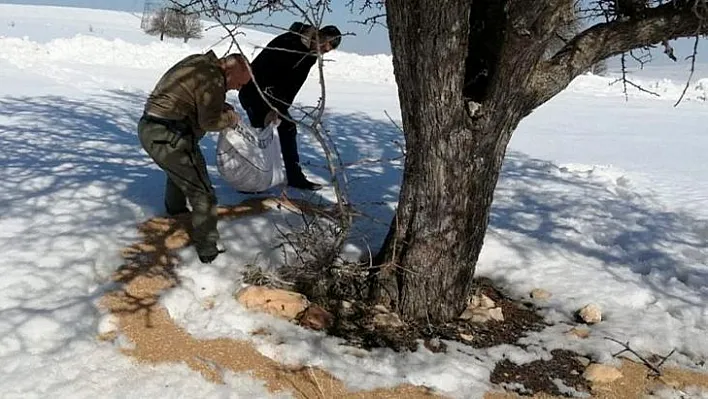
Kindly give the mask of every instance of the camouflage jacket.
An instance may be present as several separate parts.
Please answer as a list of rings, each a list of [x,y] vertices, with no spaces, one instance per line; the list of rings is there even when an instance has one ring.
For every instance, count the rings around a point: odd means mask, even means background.
[[[195,54],[188,56],[177,63],[164,74],[158,82],[146,101],[144,112],[157,117],[182,121],[186,122],[192,129],[193,133],[199,138],[203,137],[206,131],[219,131],[234,124],[233,116],[226,112],[225,103],[227,89],[224,74],[218,63],[219,59],[212,50],[205,54]]]

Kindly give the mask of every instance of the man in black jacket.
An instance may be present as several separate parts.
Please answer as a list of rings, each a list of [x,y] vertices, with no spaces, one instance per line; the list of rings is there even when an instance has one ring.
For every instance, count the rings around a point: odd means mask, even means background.
[[[292,24],[288,31],[274,38],[258,55],[251,63],[253,78],[239,92],[240,103],[248,115],[251,125],[256,128],[264,127],[267,114],[272,110],[268,102],[286,117],[292,119],[288,111],[295,97],[306,80],[311,68],[317,62],[317,52],[325,53],[337,47],[341,41],[341,33],[334,25],[325,26],[318,31],[310,25],[297,22]],[[288,185],[292,187],[309,190],[319,190],[322,186],[307,179],[300,166],[296,137],[297,131],[295,123],[282,117],[278,130]],[[258,88],[263,92],[264,97],[259,93]]]

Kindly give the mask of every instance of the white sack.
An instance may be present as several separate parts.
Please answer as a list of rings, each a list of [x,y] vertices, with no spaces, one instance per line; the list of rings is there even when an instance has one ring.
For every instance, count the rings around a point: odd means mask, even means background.
[[[234,128],[227,128],[220,132],[217,144],[217,163],[218,171],[225,180],[238,191],[255,192],[263,191],[285,182],[285,178],[280,145],[277,129],[277,124],[270,124],[261,130],[247,126],[242,122]]]

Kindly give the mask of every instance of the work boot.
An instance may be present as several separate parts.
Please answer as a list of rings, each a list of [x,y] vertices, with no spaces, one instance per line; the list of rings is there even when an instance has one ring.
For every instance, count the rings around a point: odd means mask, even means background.
[[[306,179],[302,179],[304,180],[298,180],[294,182],[290,182],[289,181],[288,186],[304,190],[315,191],[321,190],[323,186],[321,184],[312,182]]]
[[[198,254],[199,260],[204,264],[209,264],[213,262],[220,253],[219,251],[209,254]]]
[[[225,252],[225,248],[224,250],[215,244],[204,246],[197,246],[196,251],[197,249],[197,254],[200,261],[204,264],[210,264],[216,259],[218,255]]]
[[[292,179],[287,179],[288,183],[287,182],[288,186],[304,190],[315,191],[319,190],[323,187],[322,185],[308,180],[304,175],[300,173]]]

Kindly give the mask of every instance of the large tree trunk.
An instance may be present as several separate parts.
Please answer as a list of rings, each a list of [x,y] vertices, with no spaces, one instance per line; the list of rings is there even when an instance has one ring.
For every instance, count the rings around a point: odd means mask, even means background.
[[[386,0],[387,18],[407,151],[403,181],[396,215],[376,261],[378,267],[371,275],[371,295],[374,300],[388,305],[409,321],[445,322],[459,315],[466,305],[476,264],[487,228],[489,214],[504,155],[513,130],[526,115],[561,91],[577,76],[602,59],[639,47],[707,31],[702,14],[696,12],[691,1],[677,0],[643,11],[641,16],[598,24],[580,33],[548,59],[547,50],[559,33],[575,19],[574,0]]]
[[[520,89],[543,52],[542,46],[515,39],[509,31],[503,0],[475,0],[472,7],[470,0],[429,1],[425,0],[387,0],[387,17],[407,150],[405,168],[397,213],[377,260],[380,267],[372,278],[372,294],[377,301],[389,305],[409,321],[445,322],[459,315],[466,305],[477,260],[482,247],[495,188],[511,133],[521,119],[531,111],[533,102]],[[468,39],[475,53],[468,58]]]

